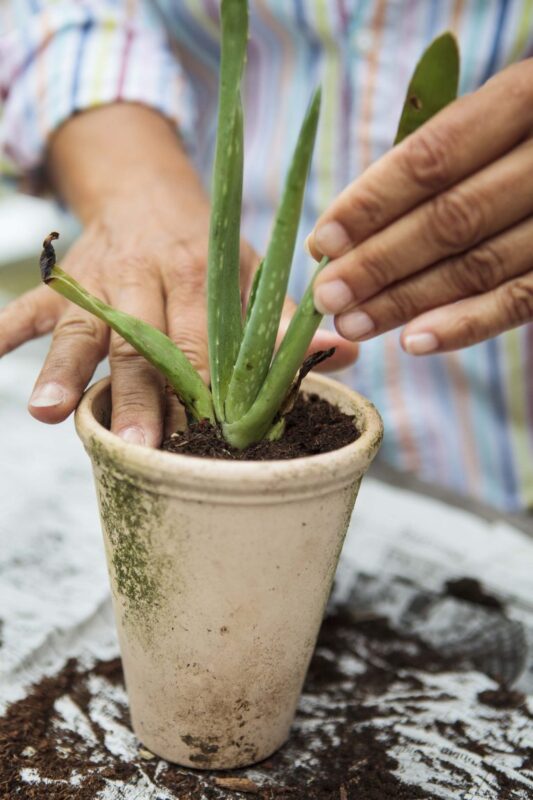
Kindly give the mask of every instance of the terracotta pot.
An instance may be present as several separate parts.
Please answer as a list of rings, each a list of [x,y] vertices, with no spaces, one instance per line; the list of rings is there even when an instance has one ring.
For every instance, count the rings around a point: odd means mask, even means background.
[[[281,746],[287,738],[330,591],[339,556],[361,479],[379,448],[383,427],[377,411],[364,397],[325,377],[309,376],[303,386],[354,414],[361,435],[354,443],[330,453],[288,461],[231,462],[176,455],[129,444],[109,432],[110,406],[109,380],[101,381],[87,391],[76,413],[76,428],[91,458],[98,494],[117,625],[134,732],[149,750],[171,762],[199,768],[236,768],[264,759]]]

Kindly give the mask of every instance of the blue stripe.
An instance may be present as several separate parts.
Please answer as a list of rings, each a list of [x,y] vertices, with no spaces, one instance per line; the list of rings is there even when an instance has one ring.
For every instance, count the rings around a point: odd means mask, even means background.
[[[497,450],[502,479],[508,499],[517,497],[517,483],[515,467],[513,460],[511,447],[508,434],[510,422],[507,411],[504,390],[500,376],[498,349],[498,343],[495,338],[487,341],[489,374],[489,385],[495,410],[495,415],[498,422],[494,427],[494,433],[499,445]]]
[[[426,37],[429,42],[434,38],[438,24],[439,14],[439,6],[442,0],[431,0],[428,17],[426,31]]]
[[[78,108],[78,95],[80,83],[80,79],[84,53],[88,36],[90,31],[94,26],[94,20],[88,19],[83,25],[80,30],[80,38],[78,50],[76,54],[75,62],[73,68],[73,74],[71,92],[71,99],[72,109],[75,110]]]
[[[487,81],[495,72],[499,58],[502,40],[509,9],[509,0],[500,0],[500,4],[499,11],[496,23],[496,29],[487,65],[483,78],[483,82]]]
[[[447,370],[445,354],[427,356],[433,384],[433,402],[437,402],[441,406],[442,420],[449,420],[451,424],[447,432],[442,431],[442,435],[446,435],[449,460],[446,466],[447,474],[440,476],[440,480],[459,491],[464,492],[465,484],[464,465],[462,461],[460,448],[458,440],[459,433],[458,426],[454,425],[453,421],[456,415],[456,410],[453,400],[453,391]]]

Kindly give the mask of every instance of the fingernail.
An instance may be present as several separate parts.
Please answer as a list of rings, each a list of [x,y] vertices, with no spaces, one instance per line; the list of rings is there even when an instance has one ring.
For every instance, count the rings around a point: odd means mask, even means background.
[[[341,315],[336,321],[336,327],[338,332],[345,338],[352,341],[355,341],[368,334],[375,329],[375,325],[372,319],[366,312],[358,311],[354,311]]]
[[[118,436],[128,443],[139,445],[144,445],[146,440],[144,433],[142,429],[136,426],[132,426],[124,429],[118,432]]]
[[[407,353],[414,355],[421,355],[430,353],[434,351],[438,348],[438,338],[432,333],[408,334],[404,339],[404,348]]]
[[[343,280],[337,279],[321,284],[314,289],[314,303],[317,310],[322,314],[338,314],[345,310],[354,300],[352,292],[350,288]]]
[[[310,247],[309,242],[311,238],[312,234],[309,234],[306,238],[304,242],[304,249],[309,256],[313,257],[311,251]]]
[[[29,405],[38,408],[43,408],[56,406],[65,401],[65,391],[61,386],[55,383],[46,383],[35,389],[30,398]]]
[[[327,256],[334,258],[343,254],[349,247],[351,243],[349,235],[340,223],[335,221],[326,223],[318,228],[314,234],[315,245],[320,252]]]

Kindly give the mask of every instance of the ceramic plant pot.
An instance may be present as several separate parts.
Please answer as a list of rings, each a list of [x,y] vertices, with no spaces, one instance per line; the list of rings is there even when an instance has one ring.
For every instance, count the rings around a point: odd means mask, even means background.
[[[340,384],[320,376],[309,376],[303,385],[353,415],[361,435],[355,442],[330,453],[288,461],[232,462],[176,455],[127,443],[109,432],[110,396],[108,380],[101,381],[87,391],[76,414],[76,428],[92,460],[100,508],[118,632],[134,731],[143,744],[157,755],[187,767],[224,769],[244,766],[268,757],[286,741],[329,595],[335,570],[362,476],[375,456],[383,435],[379,414],[367,400]]]

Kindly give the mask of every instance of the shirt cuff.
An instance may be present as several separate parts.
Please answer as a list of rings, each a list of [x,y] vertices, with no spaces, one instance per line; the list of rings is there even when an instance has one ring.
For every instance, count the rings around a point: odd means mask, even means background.
[[[9,164],[20,172],[31,173],[41,167],[50,135],[66,120],[77,112],[119,101],[142,103],[158,111],[174,122],[185,140],[192,141],[194,111],[192,93],[179,63],[169,45],[164,29],[145,16],[131,19],[113,9],[105,8],[95,15],[94,10],[69,2],[53,4],[30,19],[26,30],[15,29],[0,38],[0,87],[3,107],[0,123],[0,146],[9,171]]]

